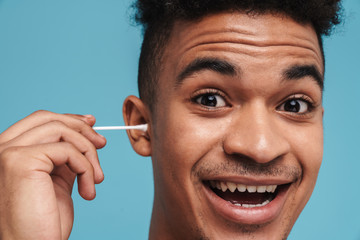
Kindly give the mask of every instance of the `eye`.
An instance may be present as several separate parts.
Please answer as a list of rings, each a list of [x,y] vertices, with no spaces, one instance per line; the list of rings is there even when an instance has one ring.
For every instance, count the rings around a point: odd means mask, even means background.
[[[196,103],[200,104],[204,106],[211,107],[224,107],[226,106],[226,102],[223,97],[218,94],[212,93],[207,93],[199,96],[195,98]]]
[[[301,99],[297,98],[299,99],[290,99],[286,101],[281,105],[280,106],[279,110],[282,111],[296,113],[305,113],[309,111],[310,111],[310,104],[308,101]]]

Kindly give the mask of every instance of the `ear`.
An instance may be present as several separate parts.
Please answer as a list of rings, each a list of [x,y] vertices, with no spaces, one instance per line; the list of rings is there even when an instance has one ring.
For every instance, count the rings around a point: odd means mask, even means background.
[[[128,96],[125,100],[123,106],[123,114],[124,120],[126,125],[130,125],[149,124],[146,132],[139,130],[126,130],[131,144],[136,153],[142,156],[151,156],[151,146],[150,141],[151,139],[149,134],[150,130],[149,112],[147,108],[143,102],[138,97],[134,96]]]

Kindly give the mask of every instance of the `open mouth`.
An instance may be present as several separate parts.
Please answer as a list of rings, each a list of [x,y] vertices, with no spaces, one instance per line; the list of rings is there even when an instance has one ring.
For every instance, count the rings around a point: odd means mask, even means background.
[[[275,199],[279,192],[283,190],[289,186],[289,184],[279,185],[264,185],[254,186],[231,182],[227,182],[215,180],[210,180],[205,182],[214,193],[221,198],[226,201],[234,205],[246,208],[254,208],[261,207],[265,206]]]

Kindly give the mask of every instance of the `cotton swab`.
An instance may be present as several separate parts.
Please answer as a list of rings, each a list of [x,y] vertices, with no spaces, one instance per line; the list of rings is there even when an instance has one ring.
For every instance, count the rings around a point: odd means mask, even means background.
[[[148,127],[148,124],[140,124],[142,125],[128,126],[97,126],[92,128],[97,131],[100,130],[132,130],[132,129],[136,130],[140,130],[146,132]]]

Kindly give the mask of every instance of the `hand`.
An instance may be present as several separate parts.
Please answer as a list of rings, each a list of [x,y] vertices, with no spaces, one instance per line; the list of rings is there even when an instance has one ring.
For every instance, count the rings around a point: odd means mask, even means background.
[[[71,194],[75,178],[78,177],[78,192],[86,201],[95,198],[95,184],[101,183],[104,177],[99,162],[96,149],[104,147],[107,140],[92,129],[96,119],[92,115],[88,116],[65,114],[60,114],[44,111],[37,111],[12,126],[0,135],[0,239],[32,240],[50,239],[55,240],[68,239],[72,229],[74,212]]]

